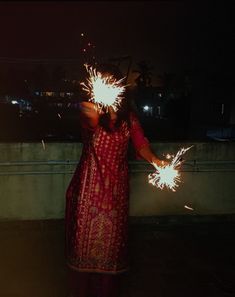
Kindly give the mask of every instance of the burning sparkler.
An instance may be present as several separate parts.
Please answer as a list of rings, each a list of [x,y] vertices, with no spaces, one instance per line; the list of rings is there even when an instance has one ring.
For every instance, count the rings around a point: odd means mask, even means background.
[[[179,186],[178,183],[181,182],[179,170],[180,165],[183,163],[182,155],[192,147],[193,146],[186,148],[182,148],[177,152],[176,156],[167,154],[168,159],[172,158],[172,160],[170,164],[163,167],[158,166],[155,163],[151,164],[155,167],[156,171],[153,173],[149,174],[148,178],[149,182],[158,188],[162,189],[161,190],[165,187],[175,192],[177,187]]]
[[[122,83],[125,77],[117,81],[112,75],[106,76],[99,72],[95,69],[90,66],[90,68],[86,63],[85,66],[90,78],[87,79],[87,84],[83,82],[81,85],[83,86],[83,90],[87,92],[90,97],[89,101],[94,102],[98,111],[104,108],[107,113],[109,105],[116,111],[117,111],[121,103],[123,98],[123,94],[126,86],[122,85]]]

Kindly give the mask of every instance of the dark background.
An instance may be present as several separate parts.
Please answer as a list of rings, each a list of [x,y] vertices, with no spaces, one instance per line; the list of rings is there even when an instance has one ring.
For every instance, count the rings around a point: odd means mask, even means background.
[[[1,141],[36,141],[41,139],[78,141],[80,136],[77,126],[78,116],[77,103],[80,97],[80,81],[84,79],[84,62],[94,63],[106,61],[118,65],[131,84],[130,95],[135,101],[141,121],[150,140],[176,141],[181,140],[234,140],[234,120],[233,51],[232,42],[234,34],[234,25],[232,16],[233,4],[221,2],[203,1],[84,1],[64,2],[41,1],[30,2],[24,1],[16,2],[0,2],[0,34],[1,38],[0,55],[0,101]]]

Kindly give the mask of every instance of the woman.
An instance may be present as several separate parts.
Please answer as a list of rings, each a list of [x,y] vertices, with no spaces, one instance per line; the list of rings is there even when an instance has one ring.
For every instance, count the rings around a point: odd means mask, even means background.
[[[148,162],[162,165],[165,161],[160,161],[151,150],[148,141],[145,137],[137,117],[134,112],[130,110],[128,100],[124,99],[117,113],[111,107],[106,111],[98,112],[93,103],[84,101],[80,104],[83,141],[83,149],[80,161],[76,169],[66,193],[66,255],[71,274],[71,289],[74,297],[114,297],[118,296],[118,279],[117,275],[128,270],[127,247],[129,188],[127,151],[130,138],[137,153]],[[117,80],[122,76],[115,70],[105,67],[98,69],[104,75],[113,75]],[[89,290],[96,279],[99,279],[99,284],[94,290],[94,296]]]

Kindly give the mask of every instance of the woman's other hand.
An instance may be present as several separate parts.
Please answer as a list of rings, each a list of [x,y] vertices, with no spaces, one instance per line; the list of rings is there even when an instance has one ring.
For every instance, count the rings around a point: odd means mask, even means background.
[[[83,117],[83,121],[85,121],[88,125],[90,128],[94,128],[98,125],[99,121],[99,118],[100,114],[96,108],[95,104],[91,102],[84,101],[79,104],[79,108]]]
[[[153,157],[152,162],[150,163],[155,164],[159,167],[165,167],[170,164],[170,162],[166,160],[162,160],[157,158],[158,157]]]
[[[83,101],[84,102],[80,102],[79,105],[80,111],[86,114],[87,113],[89,114],[94,112],[95,110],[95,104],[91,102]]]

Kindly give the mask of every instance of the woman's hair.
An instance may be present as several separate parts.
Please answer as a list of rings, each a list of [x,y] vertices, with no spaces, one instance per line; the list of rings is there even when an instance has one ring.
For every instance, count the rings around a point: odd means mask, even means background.
[[[124,98],[121,103],[116,113],[117,115],[117,119],[115,123],[114,128],[118,128],[122,123],[126,121],[129,126],[130,124],[129,120],[130,116],[129,116],[131,109],[130,98],[129,98],[127,90],[126,90],[123,95]],[[101,64],[96,67],[97,71],[102,73],[103,74],[111,75],[115,78],[113,79],[119,80],[123,78],[124,77],[122,73],[119,68],[115,65],[109,64]],[[99,124],[107,131],[111,132],[112,130],[110,127],[110,115],[108,112],[104,112],[104,114],[100,117]]]

